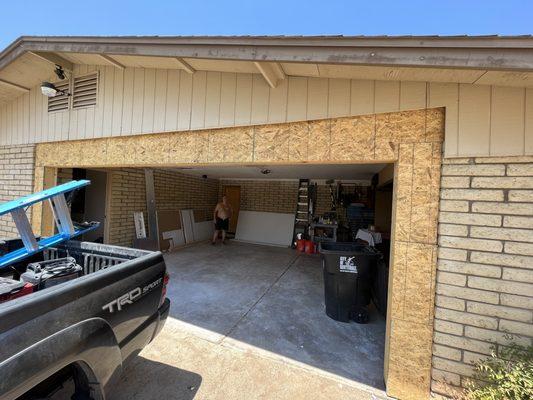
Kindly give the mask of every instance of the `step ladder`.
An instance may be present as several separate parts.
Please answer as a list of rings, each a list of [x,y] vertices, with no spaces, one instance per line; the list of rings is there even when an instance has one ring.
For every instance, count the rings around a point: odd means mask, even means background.
[[[300,179],[299,181],[297,199],[297,204],[295,214],[295,220],[293,234],[293,246],[297,239],[297,234],[300,233],[307,235],[308,233],[310,221],[310,179]]]
[[[99,226],[98,222],[87,224],[76,224],[72,222],[69,209],[65,195],[74,190],[81,188],[90,184],[90,180],[78,180],[69,182],[64,184],[16,199],[0,205],[0,215],[10,214],[15,224],[24,247],[5,254],[0,257],[0,268],[6,267],[15,262],[20,261],[48,247],[53,246],[70,239],[95,229]],[[26,209],[33,204],[48,200],[52,209],[55,223],[58,233],[42,239],[38,241],[34,234],[30,223],[26,214]]]

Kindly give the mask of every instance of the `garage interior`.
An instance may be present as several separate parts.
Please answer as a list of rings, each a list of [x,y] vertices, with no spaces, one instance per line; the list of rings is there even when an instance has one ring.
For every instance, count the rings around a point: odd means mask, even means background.
[[[257,351],[344,378],[381,391],[385,389],[383,376],[386,327],[385,323],[394,169],[393,164],[315,164],[277,165],[194,166],[152,169],[159,249],[164,252],[171,279],[167,294],[172,301],[171,316],[186,330],[209,341]],[[297,210],[309,210],[308,220],[299,224],[306,237],[316,242],[354,242],[360,229],[370,229],[376,239],[374,246],[383,253],[388,268],[376,279],[371,302],[367,309],[370,321],[366,324],[337,322],[325,314],[322,263],[319,255],[300,252],[291,247],[295,233],[294,225],[305,215]],[[149,183],[144,169],[132,168],[89,170],[75,169],[58,169],[58,183],[71,179],[107,175],[106,208],[104,235],[97,238],[111,244],[142,247],[146,244],[136,231],[134,213],[142,212],[146,236],[150,236]],[[213,228],[213,209],[225,194],[234,211],[229,231],[231,239],[226,245],[210,245]],[[102,184],[99,190],[82,194],[85,210],[102,199]],[[302,206],[302,193],[309,193],[309,203]]]

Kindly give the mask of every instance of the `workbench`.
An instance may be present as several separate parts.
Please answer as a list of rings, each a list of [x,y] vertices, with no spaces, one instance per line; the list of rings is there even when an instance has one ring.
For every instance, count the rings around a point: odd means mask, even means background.
[[[331,224],[319,223],[310,223],[311,233],[311,240],[314,242],[337,242],[337,233],[338,223]],[[315,230],[317,229],[321,229],[325,231],[327,236],[316,235]]]

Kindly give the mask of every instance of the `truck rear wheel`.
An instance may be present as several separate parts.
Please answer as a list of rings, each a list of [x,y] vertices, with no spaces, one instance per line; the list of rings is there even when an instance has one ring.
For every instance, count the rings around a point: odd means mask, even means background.
[[[20,397],[16,400],[39,400],[43,399],[54,400],[97,400],[101,397],[94,395],[85,372],[83,368],[76,364],[71,364],[62,369],[40,383]]]

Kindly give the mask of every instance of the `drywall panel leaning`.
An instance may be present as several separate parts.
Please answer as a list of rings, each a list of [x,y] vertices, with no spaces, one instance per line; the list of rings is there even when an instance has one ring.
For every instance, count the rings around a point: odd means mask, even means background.
[[[210,239],[213,235],[214,231],[214,225],[212,220],[208,221],[194,222],[193,229],[194,241],[202,241]]]
[[[235,239],[241,241],[260,244],[264,244],[282,246],[290,246],[292,238],[292,234],[294,226],[294,214],[276,213],[249,211],[242,211],[241,209],[236,232]]]
[[[186,244],[187,243],[192,243],[195,241],[194,232],[194,214],[192,209],[185,209],[180,211],[182,225]]]

